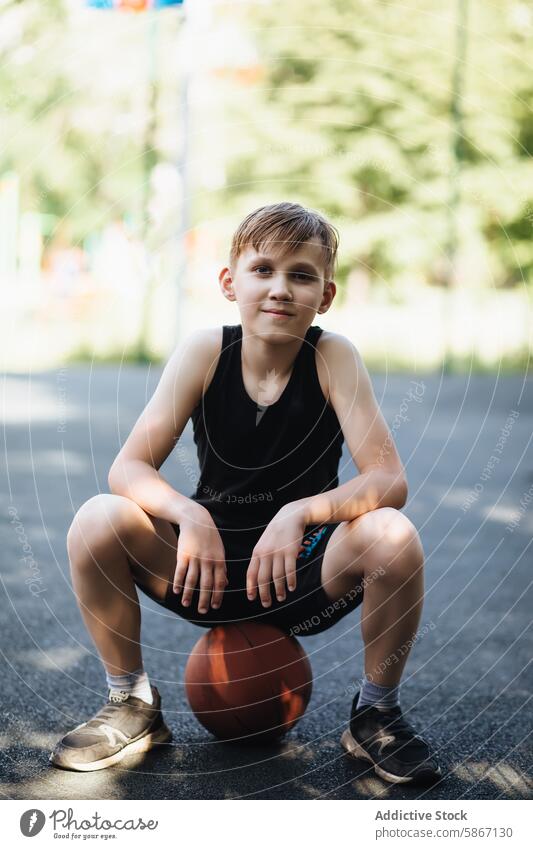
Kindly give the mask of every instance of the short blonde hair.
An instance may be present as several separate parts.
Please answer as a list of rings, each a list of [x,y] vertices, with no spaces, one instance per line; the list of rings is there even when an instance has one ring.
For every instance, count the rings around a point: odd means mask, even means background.
[[[315,210],[305,208],[297,203],[282,202],[261,207],[252,212],[244,218],[233,235],[230,253],[230,264],[234,266],[240,255],[247,247],[251,246],[258,251],[263,247],[274,244],[287,246],[284,253],[294,249],[313,238],[319,238],[323,246],[325,280],[331,279],[334,273],[339,240],[338,231],[327,219]]]

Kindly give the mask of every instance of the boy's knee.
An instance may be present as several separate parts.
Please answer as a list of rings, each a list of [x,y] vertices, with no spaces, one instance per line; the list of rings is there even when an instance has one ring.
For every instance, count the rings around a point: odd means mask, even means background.
[[[352,521],[354,542],[356,542],[359,556],[371,569],[377,562],[389,574],[392,570],[396,573],[408,574],[419,569],[424,563],[424,552],[418,531],[409,518],[395,508],[387,507],[368,512]]]
[[[119,540],[124,541],[131,523],[131,508],[133,504],[129,499],[116,495],[101,493],[91,498],[82,505],[75,515],[67,534],[67,549],[70,557],[74,556],[81,550],[86,550],[94,545],[98,546],[112,540]]]

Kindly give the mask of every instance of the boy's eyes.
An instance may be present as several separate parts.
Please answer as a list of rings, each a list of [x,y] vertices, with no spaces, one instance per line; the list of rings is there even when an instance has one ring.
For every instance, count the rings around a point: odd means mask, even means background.
[[[291,276],[296,279],[307,282],[315,279],[314,275],[306,274],[308,273],[293,271],[295,272],[291,272]],[[272,272],[271,268],[267,266],[256,266],[253,270],[258,273],[262,275],[266,275]]]

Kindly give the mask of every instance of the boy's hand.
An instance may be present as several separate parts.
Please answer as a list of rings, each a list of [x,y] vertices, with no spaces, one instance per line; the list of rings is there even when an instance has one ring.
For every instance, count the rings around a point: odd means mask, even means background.
[[[271,605],[270,583],[273,579],[278,602],[286,599],[285,582],[291,592],[296,586],[296,561],[305,530],[306,523],[303,511],[294,502],[284,506],[270,522],[254,548],[247,572],[247,595],[249,600],[256,599],[257,587],[263,607],[267,607]]]
[[[173,583],[173,591],[178,594],[183,588],[182,603],[185,607],[190,604],[194,588],[199,583],[200,592],[198,609],[199,613],[207,613],[210,601],[214,609],[220,607],[224,590],[228,582],[226,568],[224,547],[219,533],[208,511],[201,507],[197,512],[190,513],[186,518],[182,517],[179,526],[180,530],[177,549],[177,563]]]

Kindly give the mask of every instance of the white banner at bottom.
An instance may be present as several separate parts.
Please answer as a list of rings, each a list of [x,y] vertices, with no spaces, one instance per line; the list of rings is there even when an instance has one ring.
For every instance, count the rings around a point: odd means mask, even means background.
[[[139,800],[92,801],[88,800],[30,801],[4,800],[1,808],[3,845],[10,847],[30,844],[36,848],[69,844],[125,847],[153,845],[187,845],[190,840],[200,849],[211,846],[221,849],[283,849],[296,845],[310,849],[338,846],[365,848],[371,845],[380,847],[445,846],[453,842],[454,847],[494,846],[523,849],[532,845],[529,823],[532,817],[532,802],[527,800],[408,802],[309,800],[248,800]]]

